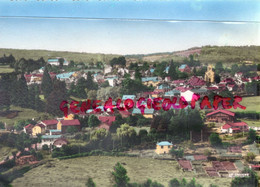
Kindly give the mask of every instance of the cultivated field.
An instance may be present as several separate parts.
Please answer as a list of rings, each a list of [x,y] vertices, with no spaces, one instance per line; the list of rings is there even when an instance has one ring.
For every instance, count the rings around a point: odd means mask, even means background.
[[[120,157],[96,156],[92,156],[90,157],[86,157],[59,161],[57,160],[51,162],[48,167],[44,165],[35,168],[24,174],[24,176],[13,181],[12,185],[15,187],[34,186],[39,186],[43,187],[47,186],[64,187],[70,187],[85,186],[88,177],[92,177],[98,187],[108,187],[113,186],[113,179],[111,175],[114,165],[118,162],[122,163],[127,170],[131,182],[143,182],[149,178],[168,186],[168,182],[173,178],[177,178],[180,179],[184,177],[189,180],[195,177],[197,181],[205,187],[207,187],[211,184],[215,184],[222,187],[230,186],[231,179],[224,178],[196,177],[196,174],[192,172],[183,172],[179,169],[176,161],[158,160],[150,158]]]

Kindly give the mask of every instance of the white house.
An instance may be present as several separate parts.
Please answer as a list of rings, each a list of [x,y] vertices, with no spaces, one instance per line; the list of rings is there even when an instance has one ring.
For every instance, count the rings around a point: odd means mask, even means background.
[[[107,74],[112,72],[112,67],[110,66],[105,66],[104,69],[104,74]]]
[[[48,145],[49,149],[52,144],[53,146],[53,144],[57,139],[61,138],[61,135],[44,135],[40,138],[42,138],[41,147],[44,145]]]
[[[190,90],[188,90],[184,92],[181,92],[181,96],[183,96],[187,102],[190,102],[192,99],[193,94],[195,93]]]

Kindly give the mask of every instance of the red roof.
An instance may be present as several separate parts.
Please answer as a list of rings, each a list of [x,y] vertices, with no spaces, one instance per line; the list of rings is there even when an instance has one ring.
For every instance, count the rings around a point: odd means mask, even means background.
[[[220,161],[212,161],[212,166],[218,171],[219,171],[222,170],[220,171],[227,170],[225,168]]]
[[[248,124],[244,122],[237,122],[233,123],[230,123],[231,126],[248,126]]]
[[[185,80],[174,80],[173,83],[176,84],[185,83]]]
[[[192,170],[192,166],[190,161],[188,160],[179,160],[178,162],[183,169]]]
[[[197,160],[207,160],[207,157],[204,155],[194,155],[194,159]]]
[[[175,90],[180,90],[178,91],[184,92],[188,90],[191,90],[193,88],[181,87],[176,87]]]
[[[260,165],[251,165],[252,168],[260,168]]]
[[[35,126],[31,124],[26,125],[24,128],[27,129],[31,129]]]
[[[76,126],[80,125],[80,123],[78,119],[75,119],[71,120],[61,120],[62,127],[63,126]]]
[[[120,113],[122,117],[127,117],[131,115],[131,113],[129,111],[125,110],[123,111],[119,111],[119,113]]]
[[[233,147],[229,147],[228,150],[230,152],[237,153],[241,153],[242,152],[240,147],[238,146],[231,146]]]
[[[41,122],[48,126],[49,125],[54,125],[58,123],[59,122],[55,119],[51,120],[45,120]]]
[[[110,126],[113,124],[111,123],[115,121],[115,116],[99,116],[98,119],[103,123],[105,123]]]
[[[228,129],[232,127],[228,124],[226,124],[222,126],[222,129]]]
[[[235,113],[232,112],[227,110],[217,110],[215,111],[214,111],[210,113],[209,113],[205,116],[210,116],[216,114],[220,112],[231,116],[235,116]]]
[[[191,77],[187,83],[188,85],[195,86],[201,86],[205,85],[205,81],[204,80],[199,78],[195,76],[194,76],[192,77]]]
[[[236,170],[236,168],[234,164],[232,162],[228,161],[223,161],[222,163],[223,167],[227,170]]]
[[[241,129],[237,128],[232,127],[232,130],[239,130]]]

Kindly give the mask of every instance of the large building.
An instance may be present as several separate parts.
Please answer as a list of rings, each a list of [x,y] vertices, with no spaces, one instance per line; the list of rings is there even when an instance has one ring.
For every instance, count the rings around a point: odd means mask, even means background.
[[[235,118],[235,113],[232,112],[227,110],[217,110],[207,114],[206,117],[208,122],[215,122],[219,123],[230,122],[234,122]]]

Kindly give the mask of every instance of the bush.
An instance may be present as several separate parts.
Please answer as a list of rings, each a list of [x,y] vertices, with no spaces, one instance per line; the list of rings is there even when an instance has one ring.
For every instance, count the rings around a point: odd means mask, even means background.
[[[209,138],[210,138],[210,142],[212,146],[222,146],[222,141],[218,134],[214,133],[212,133]]]
[[[96,187],[96,185],[93,180],[92,178],[89,178],[86,184],[87,187]]]
[[[50,150],[49,149],[48,145],[44,144],[42,147],[42,150],[46,151]]]

